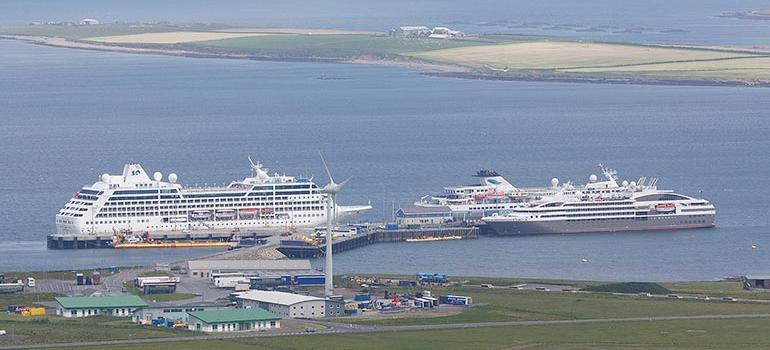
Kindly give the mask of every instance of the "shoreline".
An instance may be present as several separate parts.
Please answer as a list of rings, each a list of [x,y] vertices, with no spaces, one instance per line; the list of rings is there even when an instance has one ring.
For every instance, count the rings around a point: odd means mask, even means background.
[[[381,58],[365,55],[351,59],[341,58],[306,57],[276,57],[220,52],[207,52],[185,49],[142,47],[136,47],[84,41],[75,41],[59,37],[14,35],[0,35],[0,39],[20,41],[31,44],[51,47],[121,53],[159,55],[194,58],[237,59],[259,61],[358,64],[385,66],[413,69],[426,76],[483,80],[574,83],[636,85],[685,86],[723,86],[746,87],[770,87],[770,81],[747,81],[736,79],[680,78],[623,74],[611,75],[572,74],[566,73],[557,74],[534,71],[507,72],[503,75],[498,72],[447,63],[438,63],[406,58],[401,59]]]

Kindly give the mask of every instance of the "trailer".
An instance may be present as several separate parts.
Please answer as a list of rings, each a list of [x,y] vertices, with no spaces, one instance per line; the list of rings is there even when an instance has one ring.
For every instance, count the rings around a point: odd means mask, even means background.
[[[472,298],[468,296],[448,295],[439,296],[439,304],[460,305],[466,305],[464,306],[472,305]]]

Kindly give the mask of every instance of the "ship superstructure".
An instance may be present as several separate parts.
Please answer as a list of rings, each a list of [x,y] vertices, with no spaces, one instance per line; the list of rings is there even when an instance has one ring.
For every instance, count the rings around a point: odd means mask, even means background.
[[[599,165],[605,177],[604,181],[598,181],[597,175],[592,175],[585,186],[575,187],[568,183],[562,186],[558,186],[558,181],[554,181],[554,186],[558,188],[553,194],[529,201],[503,214],[494,214],[481,219],[500,235],[556,233],[631,231],[644,230],[665,230],[710,227],[714,226],[716,211],[715,206],[705,199],[688,196],[657,188],[658,178],[649,179],[642,177],[637,181],[617,183],[616,171]]]
[[[165,182],[160,172],[154,173],[151,179],[139,163],[126,164],[121,175],[103,174],[95,184],[81,188],[56,216],[57,234],[113,234],[126,231],[143,231],[147,232],[199,230],[282,229],[315,227],[326,222],[326,194],[309,178],[272,174],[258,162],[254,163],[250,159],[252,176],[217,187],[184,187],[177,183],[177,175],[172,173]],[[370,205],[354,206],[338,206],[336,212],[338,217],[344,217],[371,209]]]
[[[552,188],[519,188],[515,186],[494,170],[480,170],[473,176],[479,178],[479,183],[466,185],[444,187],[442,193],[422,197],[419,202],[413,204],[418,207],[449,207],[454,216],[466,220],[471,220],[498,213],[503,213],[520,206],[530,199],[554,193]]]

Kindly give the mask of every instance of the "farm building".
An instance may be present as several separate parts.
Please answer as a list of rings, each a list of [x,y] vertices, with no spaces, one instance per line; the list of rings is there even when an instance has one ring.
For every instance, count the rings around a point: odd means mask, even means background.
[[[133,316],[136,311],[148,306],[142,299],[134,295],[127,296],[103,296],[81,297],[56,297],[57,307],[56,314],[65,317],[82,317],[102,315],[115,316],[122,317]]]
[[[309,260],[292,260],[284,259],[282,260],[192,260],[188,262],[188,273],[189,277],[205,278],[211,278],[213,273],[241,273],[273,275],[290,274],[299,272],[312,272],[312,268],[310,264]]]
[[[258,308],[243,308],[239,309],[233,309],[210,311],[197,311],[189,312],[188,328],[192,330],[206,332],[227,332],[248,331],[280,328],[280,317],[262,309]]]
[[[239,306],[244,307],[258,307],[280,316],[287,318],[321,318],[326,316],[326,310],[327,300],[322,298],[283,292],[271,291],[252,290],[247,292],[239,293],[236,296]]]
[[[396,36],[407,37],[426,37],[431,34],[431,30],[425,26],[402,26],[395,29],[394,33]]]

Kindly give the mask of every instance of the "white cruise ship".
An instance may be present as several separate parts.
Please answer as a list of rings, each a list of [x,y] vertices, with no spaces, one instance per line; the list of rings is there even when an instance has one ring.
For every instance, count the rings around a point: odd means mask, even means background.
[[[122,175],[103,174],[98,181],[92,185],[83,187],[56,215],[57,234],[113,234],[126,231],[145,232],[200,230],[283,229],[316,227],[326,222],[326,194],[310,179],[275,174],[271,175],[260,163],[251,163],[252,176],[225,186],[200,188],[187,188],[177,184],[177,174],[169,174],[167,181],[162,181],[162,174],[157,172],[150,178],[140,164],[128,164],[124,166]],[[371,205],[353,206],[338,206],[336,210],[338,219],[371,209]]]
[[[605,181],[598,181],[596,175],[591,175],[589,183],[584,186],[577,188],[568,183],[558,187],[558,179],[553,179],[554,194],[530,201],[503,214],[495,214],[482,219],[492,230],[501,235],[512,235],[558,233],[631,231],[680,229],[713,227],[716,213],[715,206],[705,199],[688,196],[657,188],[657,179],[641,178],[637,181],[618,184],[616,172],[599,165],[605,177]]]
[[[473,176],[479,178],[480,182],[476,184],[444,187],[443,193],[425,196],[418,202],[413,204],[417,207],[448,207],[455,217],[467,220],[479,219],[484,216],[502,213],[522,205],[529,200],[554,193],[553,188],[517,188],[494,170],[480,170]]]

